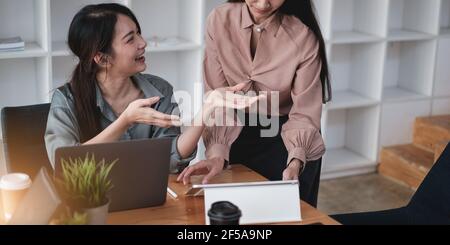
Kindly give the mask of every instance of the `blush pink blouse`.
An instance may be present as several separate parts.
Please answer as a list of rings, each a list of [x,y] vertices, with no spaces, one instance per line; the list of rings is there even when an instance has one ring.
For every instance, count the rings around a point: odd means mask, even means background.
[[[322,108],[322,87],[320,79],[321,61],[319,54],[319,44],[313,32],[296,17],[278,14],[267,23],[262,30],[254,58],[251,54],[250,44],[254,23],[245,3],[228,3],[215,8],[208,17],[205,36],[206,47],[203,64],[205,91],[222,87],[233,86],[239,83],[248,83],[247,88],[257,91],[279,91],[280,115],[289,115],[289,120],[283,125],[281,135],[288,152],[288,163],[295,158],[305,162],[319,159],[326,152],[320,132],[320,124]],[[206,129],[203,135],[207,158],[220,157],[229,160],[230,146],[237,138],[242,130],[242,126],[214,126]]]

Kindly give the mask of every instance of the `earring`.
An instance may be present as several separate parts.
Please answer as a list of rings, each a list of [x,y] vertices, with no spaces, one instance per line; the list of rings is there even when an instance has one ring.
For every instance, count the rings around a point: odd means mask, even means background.
[[[108,55],[103,55],[101,58],[101,62],[104,66],[105,65],[109,64],[109,59]]]

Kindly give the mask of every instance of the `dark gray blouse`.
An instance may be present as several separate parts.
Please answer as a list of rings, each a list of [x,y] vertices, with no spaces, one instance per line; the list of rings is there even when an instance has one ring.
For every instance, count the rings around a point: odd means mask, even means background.
[[[80,145],[80,135],[79,126],[75,114],[75,107],[73,97],[68,83],[61,88],[57,89],[53,95],[47,125],[45,136],[45,141],[47,152],[51,163],[54,168],[55,162],[55,152],[57,148],[62,147]],[[152,138],[173,137],[170,166],[171,173],[176,173],[188,165],[191,160],[195,157],[197,151],[193,151],[192,155],[185,159],[181,159],[176,144],[181,129],[177,127],[167,128],[161,128],[156,126],[143,124],[134,124],[121,136],[120,140],[126,140]],[[137,74],[132,77],[133,82],[141,89],[146,99],[147,98],[159,96],[161,100],[153,107],[158,111],[168,114],[178,114],[178,104],[172,101],[173,89],[171,85],[166,81],[159,77],[147,74]],[[101,116],[100,121],[102,129],[107,128],[117,117],[110,106],[103,97],[99,87],[96,85],[96,93],[97,105],[101,112]]]

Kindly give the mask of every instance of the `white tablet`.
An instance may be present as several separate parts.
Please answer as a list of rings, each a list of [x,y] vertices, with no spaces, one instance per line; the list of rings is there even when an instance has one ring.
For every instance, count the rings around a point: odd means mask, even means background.
[[[238,207],[242,211],[242,216],[239,224],[275,223],[273,222],[290,222],[301,221],[300,199],[299,192],[299,184],[297,180],[291,181],[273,181],[253,182],[235,183],[217,184],[193,185],[194,189],[202,188],[205,192],[204,202],[205,200],[205,216],[206,224],[209,224],[209,219],[207,214],[212,204],[219,201],[229,201]]]

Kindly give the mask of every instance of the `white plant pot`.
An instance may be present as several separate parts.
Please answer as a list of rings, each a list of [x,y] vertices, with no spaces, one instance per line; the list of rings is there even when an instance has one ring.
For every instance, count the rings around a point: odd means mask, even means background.
[[[88,221],[87,225],[105,225],[106,223],[108,212],[110,202],[108,199],[108,201],[105,205],[93,208],[89,208],[84,210],[86,212]]]

